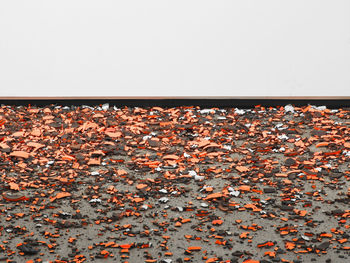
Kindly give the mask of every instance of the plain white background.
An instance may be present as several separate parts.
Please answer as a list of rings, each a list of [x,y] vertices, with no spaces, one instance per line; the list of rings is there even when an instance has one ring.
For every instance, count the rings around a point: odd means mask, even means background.
[[[228,0],[129,0],[125,1],[109,0],[62,0],[58,1],[46,0],[0,0],[0,96],[350,96],[350,0],[244,0],[240,1]]]

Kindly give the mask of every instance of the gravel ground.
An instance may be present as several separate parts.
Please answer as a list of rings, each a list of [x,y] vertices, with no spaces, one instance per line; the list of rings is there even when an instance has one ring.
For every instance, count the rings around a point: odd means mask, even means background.
[[[350,201],[349,168],[350,146],[350,109],[328,109],[314,106],[265,108],[258,106],[251,109],[203,109],[196,107],[158,108],[114,108],[104,104],[97,107],[63,107],[51,105],[45,108],[1,106],[0,114],[0,262],[205,262],[348,262],[350,249],[349,233]]]

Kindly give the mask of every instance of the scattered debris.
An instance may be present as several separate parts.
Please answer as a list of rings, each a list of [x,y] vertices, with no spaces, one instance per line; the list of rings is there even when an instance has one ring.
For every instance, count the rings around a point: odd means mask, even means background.
[[[348,262],[350,247],[349,225],[350,177],[349,165],[350,157],[350,108],[331,110],[323,106],[310,106],[298,107],[291,105],[276,108],[257,106],[251,109],[201,109],[197,107],[153,108],[117,108],[105,103],[96,107],[87,106],[77,107],[48,106],[44,108],[1,106],[0,111],[0,241],[0,261],[15,262],[164,262],[239,262],[308,262],[315,258],[321,262]]]

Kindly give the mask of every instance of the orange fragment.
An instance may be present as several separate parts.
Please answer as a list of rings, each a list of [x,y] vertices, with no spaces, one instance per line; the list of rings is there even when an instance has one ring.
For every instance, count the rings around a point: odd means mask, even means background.
[[[139,184],[135,186],[137,187],[136,188],[139,190],[144,188],[147,187],[147,184]]]
[[[120,245],[120,248],[124,248],[123,249],[127,248],[127,249],[131,248],[134,243],[130,243],[132,244],[126,244]]]
[[[104,256],[104,258],[107,258],[109,256],[109,252],[107,250],[103,250],[99,253],[102,253],[100,254]]]
[[[236,166],[235,168],[240,172],[245,172],[250,170],[246,167],[242,166]]]
[[[264,253],[264,255],[268,255],[270,257],[274,258],[276,256],[276,252],[272,251],[268,251]]]
[[[251,232],[243,232],[242,234],[241,232],[240,238],[243,239],[247,238],[250,233]]]
[[[165,160],[177,160],[180,158],[178,156],[174,155],[167,155],[162,158]]]
[[[18,157],[27,159],[28,157],[29,159],[30,154],[24,151],[14,151],[10,153],[10,156]]]
[[[338,240],[339,243],[341,244],[347,242],[347,240],[349,239],[346,238]]]
[[[218,261],[218,258],[214,257],[216,258],[210,258],[205,262],[208,263],[213,263]]]
[[[250,191],[251,187],[250,189],[250,186],[246,185],[241,185],[239,188],[240,191]]]
[[[223,196],[222,193],[211,193],[213,194],[209,194],[205,199],[204,197],[204,200],[208,200],[222,197]]]
[[[176,228],[177,227],[183,226],[182,225],[182,223],[178,221],[175,223]]]
[[[258,248],[265,247],[271,247],[275,245],[273,242],[269,241],[266,242],[261,244],[258,244],[257,246]]]
[[[319,235],[321,236],[320,237],[332,238],[333,235],[330,233],[323,233]]]
[[[188,247],[187,250],[192,251],[200,251],[202,248],[199,246],[191,246],[193,247]]]
[[[291,242],[286,242],[285,244],[285,248],[288,250],[293,250],[295,247],[296,246],[295,243]]]
[[[324,147],[329,145],[329,143],[327,142],[321,142],[317,144],[316,145],[317,149],[319,147]]]
[[[20,190],[19,185],[13,182],[11,182],[9,183],[10,189],[14,190],[18,190],[16,191]]]
[[[143,198],[141,198],[137,197],[139,198],[134,198],[133,201],[137,203],[138,203],[143,201]]]
[[[223,220],[213,220],[212,223],[214,225],[219,225],[223,224]]]

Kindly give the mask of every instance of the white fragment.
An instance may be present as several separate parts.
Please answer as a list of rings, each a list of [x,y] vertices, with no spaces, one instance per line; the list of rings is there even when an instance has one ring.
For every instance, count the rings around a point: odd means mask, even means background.
[[[94,110],[94,108],[90,106],[86,105],[82,105],[82,108],[89,108],[90,110]],[[69,107],[65,107],[62,109],[71,109]]]
[[[228,150],[232,150],[232,146],[230,145],[223,145],[223,148]]]
[[[285,112],[290,112],[294,113],[294,107],[293,106],[289,104],[290,105],[286,105],[284,108]]]
[[[228,190],[230,195],[237,197],[240,195],[240,191],[237,191],[235,190],[231,187],[229,187]]]
[[[183,212],[184,208],[183,210],[183,207],[177,207],[177,209],[181,212]]]
[[[109,103],[106,103],[102,105],[102,109],[105,111],[109,109]]]
[[[101,174],[97,171],[94,171],[90,173],[92,174],[90,175],[95,176],[99,175]]]
[[[212,112],[215,113],[215,110],[209,109],[203,109],[198,111],[202,114],[207,114]]]
[[[186,158],[188,158],[192,156],[186,153],[185,153],[182,155]]]
[[[163,189],[159,190],[160,193],[167,194],[169,192],[165,189]]]
[[[145,141],[153,137],[149,135],[147,135],[143,137],[144,142]]]
[[[159,199],[159,202],[164,203],[168,202],[169,200],[167,197],[163,197]]]
[[[205,203],[201,203],[200,206],[205,208],[209,206],[209,205]]]
[[[287,140],[290,138],[284,134],[281,135],[278,135],[278,139],[283,140],[283,139]]]
[[[310,241],[310,238],[306,236],[302,235],[301,234],[302,239],[304,239],[306,241]]]
[[[203,176],[195,175],[194,178],[196,181],[202,180],[206,177]]]
[[[242,115],[245,113],[245,110],[241,109],[235,108],[235,114]]]
[[[101,203],[101,199],[97,198],[93,199],[92,199],[88,202],[93,203],[98,203],[96,202]]]
[[[286,149],[283,147],[282,146],[279,150],[280,152],[284,152]]]
[[[64,216],[71,216],[71,214],[67,212],[62,212],[61,215]]]
[[[311,107],[314,109],[322,111],[327,109],[327,107],[325,106],[316,106],[312,105]]]
[[[283,125],[283,123],[279,123],[275,125],[275,130],[277,128],[279,130],[284,130],[288,128],[289,127],[282,127]]]
[[[147,210],[148,209],[148,205],[145,204],[141,206],[141,210]]]
[[[191,170],[190,172],[189,170],[189,175],[192,176],[196,176],[197,174],[197,172],[193,170]]]
[[[230,195],[237,197],[240,195],[240,191],[236,190],[238,191],[234,190],[230,192],[229,191]]]
[[[163,170],[159,167],[155,168],[156,171],[160,171]]]

